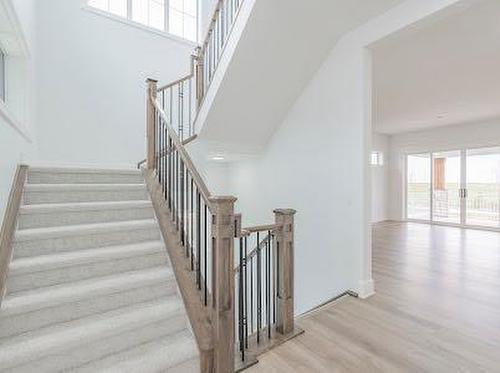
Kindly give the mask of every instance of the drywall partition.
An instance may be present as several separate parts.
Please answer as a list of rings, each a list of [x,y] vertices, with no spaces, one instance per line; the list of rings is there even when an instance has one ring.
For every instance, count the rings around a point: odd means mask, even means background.
[[[389,168],[389,137],[390,136],[376,133],[372,133],[372,152],[377,152],[382,154],[383,161],[382,164],[375,165],[371,164],[371,174],[372,192],[371,199],[372,219],[372,223],[388,220],[388,212]]]
[[[245,224],[271,222],[273,207],[290,207],[298,210],[296,218],[296,282],[296,313],[302,313],[348,289],[356,290],[363,298],[373,294],[374,288],[371,272],[371,193],[369,160],[371,151],[371,77],[369,45],[378,40],[456,2],[452,1],[418,1],[405,2],[344,36],[338,42],[288,113],[259,159],[234,163],[231,187],[238,198],[238,209],[245,212]]]
[[[37,103],[39,127],[38,136],[41,162],[51,164],[73,164],[130,167],[145,156],[145,80],[149,77],[158,79],[162,83],[169,82],[189,73],[190,57],[194,47],[192,43],[184,43],[83,9],[84,0],[52,0],[48,2],[37,0],[37,47],[40,52],[37,65]]]
[[[406,154],[467,148],[491,147],[500,146],[500,118],[471,123],[467,123],[434,128],[426,130],[398,134],[391,136],[390,151],[390,161],[389,165],[390,173],[389,179],[390,183],[389,187],[391,198],[388,206],[390,219],[395,220],[400,220],[404,219],[404,208],[405,198],[404,193],[406,172],[405,167],[405,160]]]
[[[0,41],[7,55],[7,72],[6,76],[7,86],[6,103],[0,102],[0,225],[3,220],[6,206],[17,164],[31,160],[36,156],[35,125],[34,120],[32,91],[34,84],[33,70],[34,52],[34,23],[33,18],[36,0],[0,0],[0,18],[2,22],[2,33],[0,37]]]

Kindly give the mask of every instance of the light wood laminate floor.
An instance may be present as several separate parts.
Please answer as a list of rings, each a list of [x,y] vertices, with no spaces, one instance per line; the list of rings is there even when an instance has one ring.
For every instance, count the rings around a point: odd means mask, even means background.
[[[373,269],[376,287],[376,295],[366,300],[347,298],[327,306],[301,319],[299,323],[306,333],[262,356],[259,364],[246,371],[250,373],[268,372],[500,372],[500,233],[411,223],[381,223],[373,228]]]

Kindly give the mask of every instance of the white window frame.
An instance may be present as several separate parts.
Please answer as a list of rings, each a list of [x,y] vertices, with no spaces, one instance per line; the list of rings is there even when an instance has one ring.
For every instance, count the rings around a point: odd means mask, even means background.
[[[372,151],[371,156],[370,162],[372,166],[378,166],[380,167],[384,165],[384,153],[381,151]]]
[[[141,29],[165,36],[175,40],[187,43],[193,46],[197,46],[199,41],[200,19],[200,0],[196,0],[196,13],[195,17],[196,21],[196,30],[195,34],[196,40],[192,40],[172,33],[169,30],[169,20],[170,0],[165,0],[164,11],[164,25],[163,29],[156,28],[146,24],[133,20],[132,0],[127,0],[127,13],[126,17],[121,16],[116,14],[90,5],[90,0],[84,0],[83,8],[94,13]]]

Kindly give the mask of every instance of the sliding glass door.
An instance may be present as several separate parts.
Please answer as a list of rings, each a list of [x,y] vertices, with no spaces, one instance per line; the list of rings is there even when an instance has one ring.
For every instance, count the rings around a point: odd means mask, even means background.
[[[500,228],[500,147],[494,148],[467,149],[407,155],[406,196],[406,218],[412,220],[420,220],[446,224],[489,227]]]
[[[409,219],[428,220],[431,218],[431,186],[430,182],[431,174],[431,154],[429,153],[408,155],[407,160],[407,216]]]
[[[466,225],[494,227],[500,227],[500,148],[483,148],[477,149],[467,150],[466,163],[467,176],[466,195]]]

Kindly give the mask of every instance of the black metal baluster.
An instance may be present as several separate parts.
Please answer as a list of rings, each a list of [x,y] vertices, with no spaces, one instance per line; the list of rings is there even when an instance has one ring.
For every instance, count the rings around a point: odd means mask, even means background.
[[[186,222],[185,218],[186,210],[186,184],[187,186],[186,179],[186,170],[185,165],[183,160],[181,158],[181,172],[182,170],[181,179],[181,230],[183,245],[187,248],[188,248],[186,231]]]
[[[261,254],[260,247],[261,246],[257,245],[257,271],[256,275],[257,285],[257,343],[260,343],[260,331],[262,323],[261,316],[262,299],[261,298],[262,282],[261,275],[262,277],[261,266]],[[260,236],[257,232],[257,242],[260,243]]]
[[[200,244],[197,248],[196,267],[196,279],[198,287],[201,291],[201,246]],[[206,235],[206,228],[204,228],[203,231],[203,235],[207,236]],[[200,223],[202,222],[201,211],[201,207],[200,210]],[[204,205],[204,200],[199,199],[203,202]],[[205,225],[203,222],[203,227],[205,227]],[[200,233],[202,229],[200,226]]]
[[[280,263],[279,259],[280,257],[280,252],[279,241],[276,240],[276,237],[274,237],[276,248],[276,292],[275,303],[280,296],[279,290],[280,288],[279,279],[280,267]],[[275,310],[277,307],[277,305],[275,305]]]
[[[205,245],[204,258],[204,300],[205,306],[207,305],[208,297],[208,288],[207,290],[208,284],[208,245]],[[208,215],[208,208],[206,204],[205,206],[205,219],[208,229],[208,223],[207,219]],[[206,238],[206,239],[208,243],[208,234]],[[213,246],[213,240],[212,242],[212,248]]]
[[[197,246],[197,252],[200,252],[201,244],[201,195],[199,191],[197,191],[197,212],[196,210],[197,216],[197,243],[196,248]],[[193,270],[194,266],[193,260],[191,260],[191,270]]]
[[[169,166],[168,189],[168,205],[171,212],[172,210],[172,161],[173,153],[172,140],[169,134],[169,151],[168,160]]]
[[[246,236],[244,239],[244,316],[245,338],[245,345],[247,349],[248,347],[248,272],[247,268],[248,258],[248,241]]]
[[[179,223],[180,197],[180,187],[179,189],[180,183],[180,166],[179,151],[177,148],[176,157],[176,216],[175,214],[176,222],[176,229],[179,230]]]
[[[185,197],[186,201],[186,208],[185,212],[186,216],[186,239],[185,237],[186,245],[186,254],[189,252],[190,248],[190,199],[191,193],[190,189],[191,183],[189,182],[190,178],[190,175],[188,170],[186,167],[186,193]]]
[[[190,227],[190,248],[191,252],[193,250],[194,234],[194,215],[193,217],[194,211],[194,181],[192,177],[191,178],[191,186],[190,197],[191,201],[190,210],[190,222],[191,220]]]
[[[239,241],[240,256],[239,277],[239,290],[238,294],[239,314],[239,337],[240,349],[243,361],[245,360],[245,356],[244,331],[244,302],[243,298],[244,286],[244,272],[243,265],[244,267],[243,244],[243,238],[240,238]]]
[[[253,277],[254,267],[253,262],[254,264],[254,257],[253,255],[250,259],[250,328],[251,334],[253,333],[254,329],[254,311],[253,313],[254,307],[254,303],[253,299],[254,295],[254,282]]]
[[[204,207],[204,253],[205,261],[204,265],[206,269],[206,260],[208,248],[208,208],[205,202]],[[199,268],[199,276],[201,276],[201,268]]]
[[[271,236],[271,232],[268,232],[267,249],[267,258],[266,262],[267,266],[267,278],[266,283],[267,287],[266,292],[267,298],[266,302],[267,310],[267,320],[268,334],[268,338],[271,338],[271,282],[271,242],[270,240]]]

